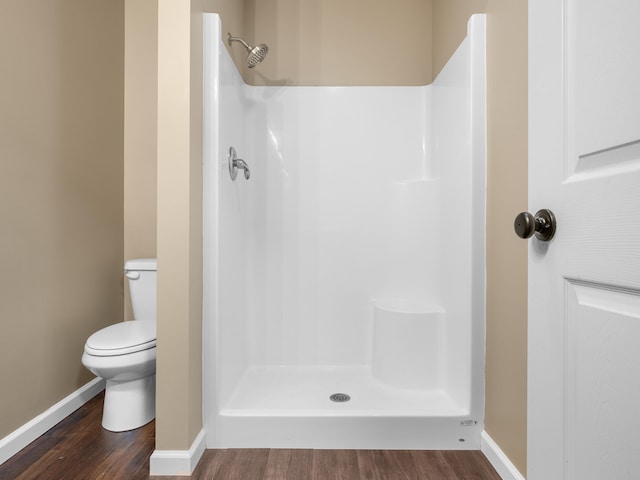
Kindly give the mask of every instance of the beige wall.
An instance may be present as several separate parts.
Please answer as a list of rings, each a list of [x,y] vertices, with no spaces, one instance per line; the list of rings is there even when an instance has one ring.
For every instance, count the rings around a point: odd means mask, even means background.
[[[252,70],[245,67],[246,51],[240,44],[234,43],[230,50],[246,81],[256,85],[422,85],[431,81],[431,0],[396,0],[390,10],[388,0],[327,0],[310,2],[297,0],[244,0],[244,22],[233,21],[245,31],[245,40],[251,44],[266,43],[270,49],[268,56],[259,67]],[[206,3],[206,10],[220,13],[223,21],[223,34],[226,38],[230,23],[220,7],[228,3],[223,0],[210,1]]]
[[[202,234],[202,6],[198,0],[158,0],[158,72],[157,213],[158,300],[157,395],[156,448],[160,450],[188,450],[202,427]]]
[[[160,450],[188,450],[202,426],[201,338],[202,270],[201,114],[201,6],[198,1],[170,0],[125,0],[126,11],[125,34],[125,248],[126,258],[158,256],[158,326],[156,448]],[[226,1],[225,6],[231,18],[241,2]],[[128,301],[126,315],[132,318]]]
[[[395,0],[390,10],[388,0],[324,0],[320,2],[304,2],[296,0],[248,0],[248,9],[253,15],[255,38],[251,41],[270,44],[272,51],[261,67],[252,69],[251,84],[297,85],[417,85],[429,83],[431,76],[431,0]]]
[[[153,0],[125,0],[124,61],[124,259],[156,257],[156,225],[157,169],[156,165],[157,147],[157,57],[158,32],[157,25],[158,13],[157,2]],[[128,292],[128,286],[125,282],[125,319],[133,319]]]
[[[0,318],[3,326],[0,336],[0,439],[94,378],[80,363],[84,342],[90,334],[122,317],[123,303],[123,153],[123,46],[124,14],[122,1],[90,2],[83,0],[3,0],[0,5],[0,195],[2,217],[0,223]]]
[[[527,313],[527,243],[514,235],[513,222],[516,214],[527,209],[527,162],[528,154],[527,131],[527,84],[527,0],[488,0],[487,13],[488,83],[488,156],[487,241],[487,348],[485,429],[522,473],[526,473]]]
[[[432,60],[432,69],[434,77],[440,72],[467,34],[467,21],[472,14],[486,12],[487,4],[490,0],[433,0],[433,19],[432,39],[433,43]]]

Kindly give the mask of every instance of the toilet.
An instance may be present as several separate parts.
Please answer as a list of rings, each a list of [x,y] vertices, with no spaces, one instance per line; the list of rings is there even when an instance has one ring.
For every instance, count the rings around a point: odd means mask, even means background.
[[[85,343],[82,364],[95,375],[106,380],[102,425],[107,430],[117,432],[131,430],[146,424],[155,418],[156,339],[156,280],[157,264],[156,259],[131,259],[125,263],[125,275],[128,280],[134,320],[122,322],[104,328],[91,335]]]

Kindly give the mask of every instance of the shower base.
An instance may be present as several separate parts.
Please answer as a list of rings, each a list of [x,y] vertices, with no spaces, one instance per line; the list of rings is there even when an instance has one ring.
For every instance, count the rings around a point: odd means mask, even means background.
[[[482,424],[470,416],[469,409],[458,404],[447,392],[440,390],[412,390],[389,387],[375,380],[367,366],[332,367],[253,366],[247,369],[226,403],[218,412],[212,424],[214,428],[208,434],[207,448],[329,448],[352,449],[479,449]],[[329,397],[335,393],[349,394],[350,400],[343,402],[332,402]]]
[[[440,389],[426,390],[410,390],[386,386],[373,378],[368,366],[331,367],[258,366],[247,369],[221,414],[226,415],[332,416],[392,416],[409,417],[413,416],[462,417],[469,414],[469,410],[461,406],[446,392]],[[338,403],[330,400],[330,395],[343,392],[351,397],[349,401]]]

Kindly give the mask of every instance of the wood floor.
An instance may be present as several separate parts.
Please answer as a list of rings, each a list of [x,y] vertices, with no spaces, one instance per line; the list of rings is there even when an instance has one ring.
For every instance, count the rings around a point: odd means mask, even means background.
[[[193,475],[195,479],[234,480],[470,480],[500,480],[499,476],[480,452],[474,451],[406,451],[348,450],[278,450],[260,449],[258,450],[207,450]],[[181,477],[150,477],[158,480],[169,478],[177,480]]]
[[[499,476],[479,451],[413,451],[230,449],[206,451],[191,478],[198,480],[426,480],[500,480]],[[150,479],[159,480],[182,479],[186,477],[149,477],[149,458],[154,448],[155,422],[134,431],[119,433],[105,431],[100,425],[103,393],[95,398],[30,445],[0,466],[0,479],[23,480],[87,480],[102,479],[127,480]]]

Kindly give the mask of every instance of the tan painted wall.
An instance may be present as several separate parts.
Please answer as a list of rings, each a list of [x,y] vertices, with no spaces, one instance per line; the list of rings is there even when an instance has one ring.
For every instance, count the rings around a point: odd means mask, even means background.
[[[157,196],[158,314],[156,449],[161,450],[188,450],[202,426],[202,334],[202,127],[201,123],[202,115],[202,6],[198,0],[158,0],[158,140],[157,144],[158,174]]]
[[[488,82],[488,188],[487,211],[487,348],[485,429],[522,473],[526,474],[527,364],[527,242],[516,237],[513,231],[513,222],[516,214],[527,209],[528,128],[527,51],[527,0],[488,0],[487,12]]]
[[[417,85],[429,83],[431,78],[431,0],[395,0],[391,9],[388,0],[326,0],[309,2],[297,0],[245,0],[244,5],[246,40],[249,44],[266,43],[270,49],[268,56],[259,67],[251,70],[242,65],[247,55],[245,48],[236,42],[231,49],[232,55],[248,83],[258,85]],[[206,11],[215,11],[216,5],[209,3]],[[224,11],[223,16],[223,32],[226,37]]]
[[[440,72],[467,34],[467,21],[472,14],[486,12],[487,4],[490,0],[433,0],[433,4],[432,8],[433,16],[432,43],[433,41],[432,62],[432,69],[434,78]]]
[[[157,21],[157,2],[153,0],[125,0],[124,98],[124,259],[156,257],[156,226],[157,170],[156,164],[157,148],[157,44],[158,40]],[[133,318],[128,293],[128,286],[125,281],[125,320]]]
[[[0,337],[0,439],[94,378],[80,363],[84,342],[91,333],[122,318],[123,304],[123,52],[124,12],[123,1],[89,2],[82,0],[3,0],[0,4],[0,206],[0,319],[3,328]]]
[[[125,90],[125,257],[158,256],[158,327],[156,448],[160,450],[187,450],[202,427],[201,342],[202,267],[201,122],[201,9],[199,2],[144,0],[125,0],[126,9]],[[224,2],[230,16],[242,2]],[[126,315],[131,315],[128,302]]]

